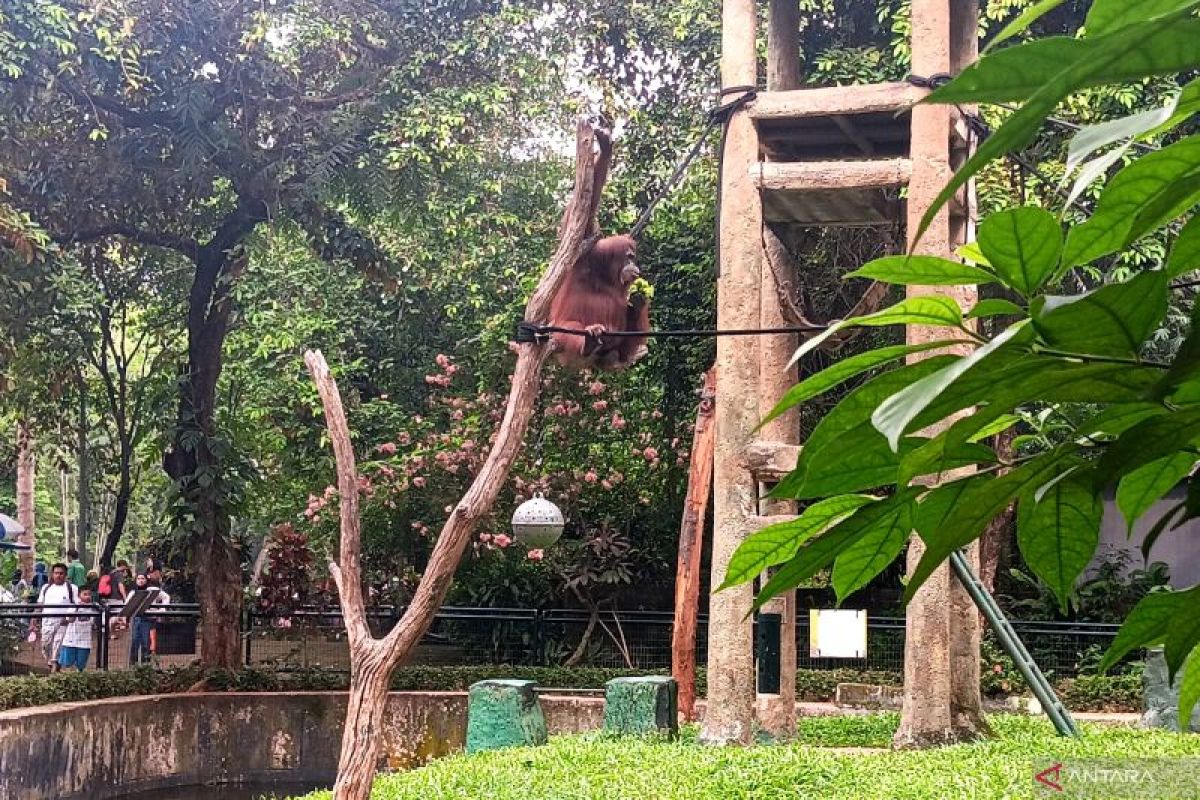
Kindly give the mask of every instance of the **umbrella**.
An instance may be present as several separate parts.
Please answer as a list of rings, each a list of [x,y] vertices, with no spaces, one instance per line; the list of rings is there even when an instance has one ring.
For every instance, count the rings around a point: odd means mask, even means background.
[[[0,513],[0,531],[4,535],[0,538],[8,538],[17,536],[25,533],[25,528],[16,520],[4,514]]]

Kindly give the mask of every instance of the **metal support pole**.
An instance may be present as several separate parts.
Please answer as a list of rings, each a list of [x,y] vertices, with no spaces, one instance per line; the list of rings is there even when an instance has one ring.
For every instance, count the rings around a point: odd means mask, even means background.
[[[962,554],[956,550],[950,557],[950,562],[957,576],[997,635],[1003,648],[1011,657],[1060,735],[1080,738],[1080,732],[1069,711],[1060,700],[993,597],[975,574]]]

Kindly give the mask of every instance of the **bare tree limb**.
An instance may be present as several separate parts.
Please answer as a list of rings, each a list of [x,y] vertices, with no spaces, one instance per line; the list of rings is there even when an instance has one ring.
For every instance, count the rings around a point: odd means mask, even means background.
[[[141,229],[127,223],[117,222],[110,222],[88,229],[78,230],[71,233],[57,234],[52,237],[58,244],[80,244],[92,242],[114,236],[120,236],[142,244],[174,250],[195,261],[200,249],[200,244],[190,237]]]

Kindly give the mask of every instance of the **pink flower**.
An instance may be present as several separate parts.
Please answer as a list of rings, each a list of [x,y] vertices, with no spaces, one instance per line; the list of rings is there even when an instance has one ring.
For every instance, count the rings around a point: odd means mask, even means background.
[[[439,367],[445,368],[451,364],[450,359],[445,355],[440,353],[436,356],[435,361]]]
[[[411,435],[407,432],[400,432],[397,437],[397,441],[402,445],[409,445],[411,442]]]
[[[592,405],[592,409],[597,412],[606,412],[608,405],[607,401],[601,400],[597,400]]]
[[[415,477],[412,482],[413,486],[417,488],[425,488],[427,482],[424,477]]]
[[[659,455],[656,449],[648,446],[643,452],[644,457],[648,461],[653,461],[659,458]]]
[[[387,455],[393,455],[397,450],[397,445],[391,442],[387,442],[378,446],[377,449],[380,453]]]
[[[593,396],[597,396],[601,394],[606,387],[605,384],[599,381],[595,381],[590,384],[588,388],[588,393]]]
[[[593,484],[596,483],[599,478],[598,474],[594,470],[590,470],[584,475],[583,479],[585,482]]]
[[[492,540],[498,547],[503,548],[508,547],[512,542],[512,538],[505,534],[501,533],[495,535]]]
[[[528,559],[534,561],[539,561],[543,560],[544,556],[544,551],[541,549],[533,549],[528,551],[527,556]]]
[[[492,534],[488,533],[480,533],[478,537],[481,542],[486,543],[490,542],[493,538]]]
[[[601,486],[606,490],[611,490],[614,488],[613,483],[609,480],[606,479],[601,481]]]
[[[615,430],[622,430],[626,427],[627,423],[619,412],[612,416],[611,424]]]

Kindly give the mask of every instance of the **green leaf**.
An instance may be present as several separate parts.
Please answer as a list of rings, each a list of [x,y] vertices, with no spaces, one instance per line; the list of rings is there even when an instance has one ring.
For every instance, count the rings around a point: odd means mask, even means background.
[[[835,559],[831,579],[839,604],[855,591],[868,583],[894,560],[903,548],[913,531],[913,504],[909,503],[901,507],[897,513],[887,515],[865,530],[863,534],[839,553]]]
[[[1162,271],[1142,272],[1125,283],[1110,284],[1080,295],[1064,296],[1047,296],[1037,299],[1032,307],[1034,325],[1050,347],[1072,353],[1114,356],[1135,356],[1143,344],[1158,327],[1166,313],[1168,304],[1167,277]]]
[[[836,555],[878,525],[893,517],[910,515],[912,504],[923,489],[913,488],[901,491],[891,497],[861,508],[851,516],[801,546],[794,557],[776,571],[759,593],[754,602],[755,610],[774,597],[793,588],[833,562]]]
[[[724,581],[717,591],[752,580],[769,567],[790,560],[803,543],[846,518],[863,506],[878,500],[878,498],[865,495],[844,495],[823,500],[808,507],[794,520],[768,526],[750,535],[738,546],[730,560]]]
[[[962,311],[953,299],[938,294],[907,298],[894,305],[869,315],[847,319],[829,327],[824,333],[805,342],[795,353],[789,363],[789,367],[805,355],[818,347],[836,332],[851,327],[879,327],[893,325],[924,325],[942,327],[962,327]]]
[[[1022,317],[1027,315],[1025,309],[1015,303],[1002,298],[990,298],[979,301],[965,316],[966,319],[971,319],[1010,315]]]
[[[962,498],[990,479],[988,476],[980,475],[962,478],[945,483],[925,494],[918,506],[916,515],[915,528],[925,542],[936,535],[951,513],[958,505]]]
[[[1053,591],[1065,615],[1077,576],[1087,567],[1098,545],[1102,504],[1089,488],[1073,477],[1053,484],[1039,502],[1027,495],[1020,500],[1018,514],[1018,545],[1026,563]]]
[[[1023,421],[1019,415],[1009,414],[1002,414],[985,426],[974,433],[967,441],[976,442],[996,435],[1007,430],[1017,424]]]
[[[862,353],[837,361],[829,367],[808,377],[791,388],[777,405],[764,419],[759,428],[799,404],[813,397],[820,395],[851,378],[905,356],[933,349],[951,347],[964,344],[967,340],[944,340],[912,345],[897,345],[879,348]]]
[[[990,267],[990,264],[980,249],[977,242],[973,241],[960,246],[955,251],[958,256],[967,262],[984,267]]]
[[[913,236],[918,241],[942,207],[976,174],[993,159],[1028,145],[1036,136],[1041,125],[1062,99],[1071,93],[1090,86],[1137,81],[1153,75],[1172,74],[1195,67],[1199,61],[1194,44],[1200,36],[1200,21],[1181,13],[1154,21],[1130,26],[1108,36],[1084,40],[1059,38],[1008,48],[984,58],[962,72],[956,79],[932,93],[925,102],[998,102],[1027,99],[1023,106],[982,142],[976,152],[943,189],[927,211]],[[1035,51],[1030,45],[1038,44],[1043,48]],[[1022,93],[1033,86],[1032,94]]]
[[[1093,439],[1104,437],[1116,437],[1135,425],[1152,417],[1168,414],[1168,409],[1159,403],[1143,402],[1115,404],[1091,417],[1077,428],[1078,434]]]
[[[1168,623],[1164,643],[1164,654],[1168,669],[1169,678],[1173,681],[1176,674],[1192,650],[1200,641],[1200,605],[1200,585],[1185,591],[1176,593],[1178,600],[1180,613],[1174,615]]]
[[[1200,697],[1200,648],[1194,648],[1186,661],[1178,685],[1179,694],[1178,717],[1180,724],[1180,730],[1187,730],[1192,711]]]
[[[1200,435],[1200,408],[1192,407],[1162,416],[1147,419],[1130,428],[1109,445],[1097,464],[1095,490],[1099,490],[1140,468],[1152,462],[1182,450]]]
[[[1155,543],[1160,536],[1185,508],[1185,503],[1181,502],[1172,506],[1163,513],[1143,538],[1140,548],[1145,562],[1150,564],[1150,553]]]
[[[958,379],[963,373],[981,363],[1000,348],[1023,332],[1026,326],[1023,321],[1010,327],[985,345],[958,359],[937,372],[914,383],[884,401],[872,415],[872,423],[887,439],[893,450],[898,450],[900,438],[911,422]]]
[[[1200,215],[1194,215],[1180,232],[1171,249],[1165,269],[1169,278],[1177,278],[1187,273],[1200,268]]]
[[[980,225],[978,235],[979,246],[997,274],[1006,285],[1027,297],[1035,294],[1057,270],[1063,245],[1060,223],[1052,214],[1044,209],[1031,206],[1024,206],[992,214]]]
[[[1179,592],[1152,592],[1140,600],[1130,613],[1098,666],[1098,672],[1102,673],[1112,668],[1126,655],[1134,649],[1148,647],[1162,642],[1166,635],[1168,625],[1172,617],[1179,612]]]
[[[795,493],[795,498],[804,499],[869,490],[893,483],[903,454],[917,446],[923,439],[912,437],[903,440],[899,454],[891,450],[885,439],[868,424],[861,424],[839,439],[837,449],[842,457],[831,455],[831,447],[824,450],[823,455],[808,462],[802,484]]]
[[[905,602],[910,601],[915,593],[932,572],[954,551],[968,544],[980,535],[986,525],[1018,496],[1033,490],[1056,475],[1064,462],[1074,451],[1074,445],[1064,445],[1015,467],[1004,475],[974,482],[962,492],[937,528],[925,529],[920,527],[922,520],[918,518],[918,526],[927,549],[909,579],[905,592]]]
[[[1116,502],[1127,523],[1128,531],[1132,531],[1135,522],[1139,518],[1181,481],[1189,475],[1196,461],[1196,455],[1185,452],[1180,452],[1152,462],[1128,474],[1120,480],[1116,494]]]
[[[1008,23],[989,43],[983,52],[987,53],[999,44],[1028,29],[1030,25],[1042,16],[1060,6],[1065,0],[1042,0],[1026,8],[1015,18]]]
[[[835,464],[852,465],[858,454],[842,447],[846,439],[854,439],[860,443],[875,441],[886,449],[886,442],[873,428],[870,420],[871,414],[885,398],[915,381],[951,362],[954,357],[949,355],[932,357],[874,377],[842,399],[815,427],[801,450],[796,469],[780,481],[771,493],[772,497],[784,499],[812,496],[805,488],[808,471],[817,459],[825,459]],[[824,452],[829,447],[831,455]]]
[[[901,255],[878,258],[847,274],[846,278],[866,278],[894,284],[931,286],[938,285],[972,285],[992,283],[996,281],[996,276],[986,270],[959,262],[933,256],[911,255]]]
[[[1003,409],[989,406],[977,409],[974,413],[957,420],[951,425],[923,444],[902,457],[896,481],[898,485],[906,485],[918,476],[934,474],[940,475],[962,465],[963,447],[978,436],[979,430],[989,427],[999,418],[1010,417]],[[982,451],[977,451],[978,461],[969,461],[965,463],[977,463],[996,460],[996,454],[985,446],[986,458]]]
[[[1088,38],[1108,34],[1124,26],[1161,17],[1168,14],[1200,5],[1196,0],[1137,0],[1133,3],[1128,0],[1095,0],[1090,9],[1085,21],[1085,28]]]
[[[1154,152],[1142,156],[1119,172],[1108,183],[1098,199],[1096,210],[1087,221],[1070,229],[1063,255],[1063,269],[1071,268],[1117,251],[1158,226],[1164,218],[1171,218],[1175,209],[1186,205],[1187,201],[1197,190],[1193,183],[1200,174],[1200,135],[1194,135]],[[1172,201],[1165,206],[1161,205],[1163,196]],[[1183,191],[1178,197],[1170,190]]]
[[[1178,348],[1167,372],[1155,387],[1151,394],[1152,399],[1159,400],[1174,393],[1178,388],[1200,375],[1200,303],[1193,303],[1188,334]]]

